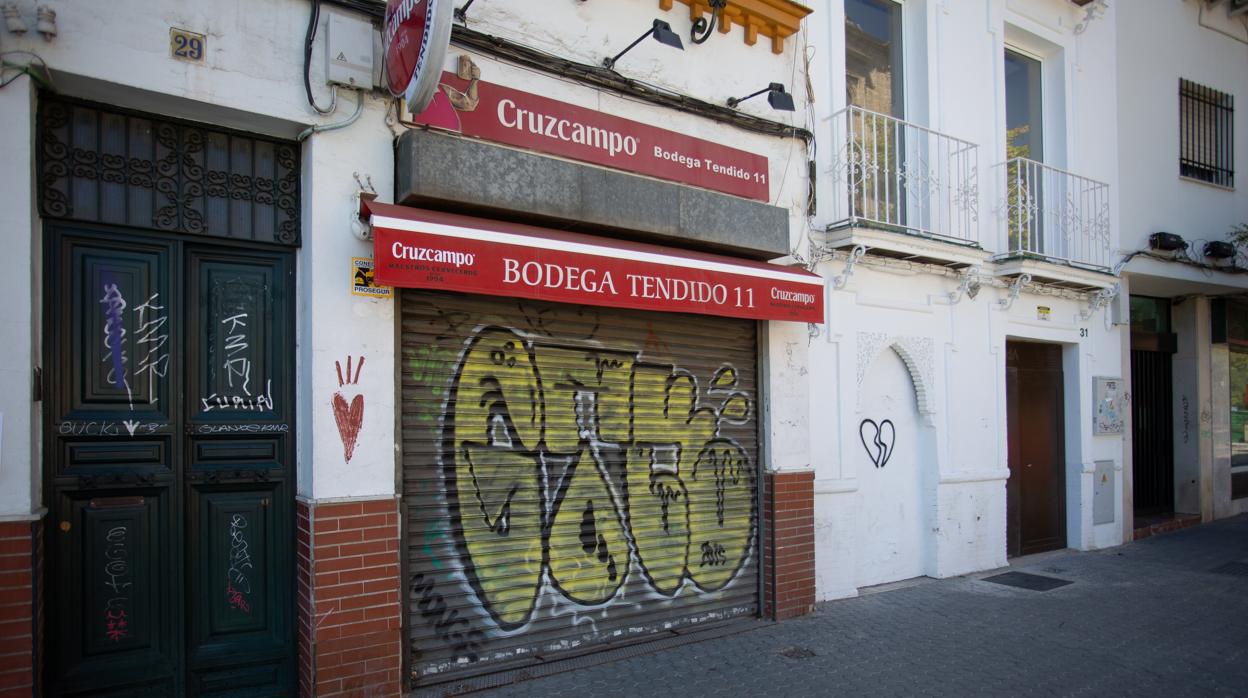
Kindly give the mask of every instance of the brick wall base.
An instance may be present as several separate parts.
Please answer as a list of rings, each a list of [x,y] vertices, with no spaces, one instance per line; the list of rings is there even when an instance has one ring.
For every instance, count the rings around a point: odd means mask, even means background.
[[[764,475],[764,518],[765,522],[764,587],[764,617],[780,620],[801,616],[812,611],[815,604],[813,506],[813,490],[814,476],[812,472],[770,473]]]
[[[37,664],[36,629],[39,616],[37,605],[39,597],[37,593],[39,554],[41,546],[40,524],[28,522],[2,522],[0,526],[0,698],[34,695],[37,690],[38,669]]]
[[[299,501],[297,516],[297,640],[299,647],[299,691],[302,696],[394,696],[401,695],[401,583],[399,571],[399,511],[396,499],[320,503]]]

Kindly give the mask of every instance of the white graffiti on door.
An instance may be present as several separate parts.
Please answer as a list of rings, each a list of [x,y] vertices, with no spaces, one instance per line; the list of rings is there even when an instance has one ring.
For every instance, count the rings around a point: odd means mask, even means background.
[[[137,373],[146,374],[148,390],[148,402],[154,405],[157,401],[157,379],[167,376],[170,356],[166,348],[169,338],[167,326],[169,316],[164,313],[165,307],[158,304],[159,296],[158,292],[147,299],[144,303],[134,308],[134,312],[137,316],[136,343],[144,346],[145,353],[140,361]]]

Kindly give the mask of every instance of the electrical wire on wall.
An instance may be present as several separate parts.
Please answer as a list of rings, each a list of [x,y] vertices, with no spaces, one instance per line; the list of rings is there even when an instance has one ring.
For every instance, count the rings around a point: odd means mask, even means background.
[[[311,5],[308,25],[305,37],[303,74],[306,98],[309,104],[314,110],[323,115],[332,113],[337,108],[337,85],[331,86],[331,101],[329,107],[323,108],[317,104],[312,93],[311,78],[311,61],[313,46],[319,23],[321,0],[311,0]]]
[[[342,121],[325,124],[317,124],[309,127],[300,133],[297,137],[297,141],[301,142],[305,140],[315,133],[319,133],[344,128],[356,122],[360,117],[364,109],[365,93],[361,90],[353,90],[357,96],[357,105],[352,115]]]
[[[56,92],[49,69],[43,58],[33,52],[24,50],[13,50],[11,51],[0,52],[0,88],[5,87],[23,75],[28,75],[42,88]],[[12,61],[10,56],[28,56],[27,61],[23,63]]]

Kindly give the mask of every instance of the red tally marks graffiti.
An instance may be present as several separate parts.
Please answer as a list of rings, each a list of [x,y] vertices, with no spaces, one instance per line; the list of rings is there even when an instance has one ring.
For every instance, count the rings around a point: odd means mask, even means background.
[[[344,448],[344,457],[347,462],[351,460],[362,424],[364,409],[364,400],[361,394],[356,394],[349,404],[340,390],[334,394],[332,403],[336,423]],[[351,384],[358,385],[359,378],[364,362],[364,357],[360,357],[352,376],[352,357],[347,357],[345,378],[340,361],[335,361],[339,388]]]

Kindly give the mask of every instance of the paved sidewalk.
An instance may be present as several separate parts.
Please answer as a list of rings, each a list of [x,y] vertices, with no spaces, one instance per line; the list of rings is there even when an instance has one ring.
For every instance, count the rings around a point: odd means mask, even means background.
[[[492,696],[739,696],[871,695],[888,696],[1248,696],[1248,565],[1240,565],[1240,575],[1211,571],[1229,562],[1248,562],[1248,515],[1095,553],[1057,552],[1025,559],[1012,569],[1069,580],[1075,583],[1042,593],[982,581],[997,571],[944,580],[924,580],[902,588],[821,604],[815,614],[751,631],[517,684],[488,693]]]

